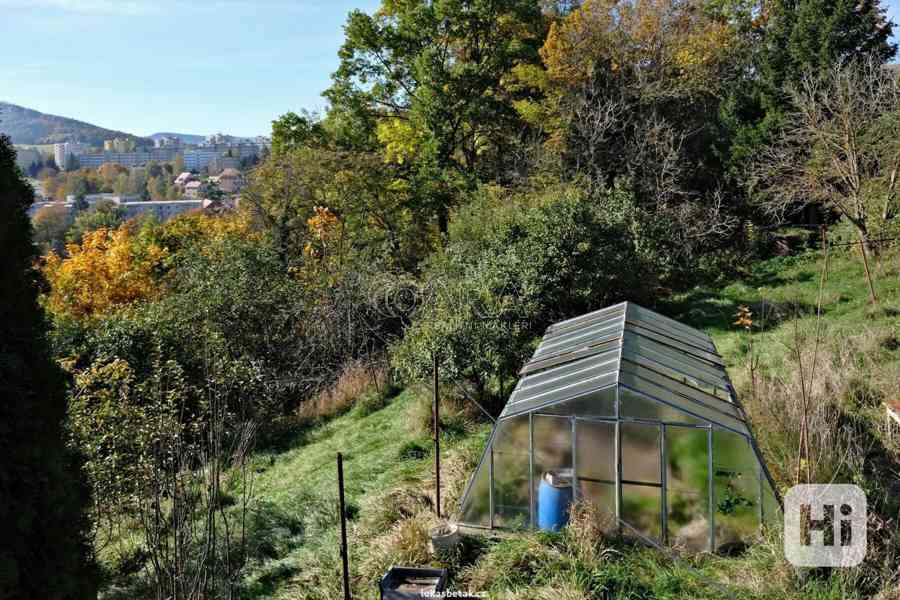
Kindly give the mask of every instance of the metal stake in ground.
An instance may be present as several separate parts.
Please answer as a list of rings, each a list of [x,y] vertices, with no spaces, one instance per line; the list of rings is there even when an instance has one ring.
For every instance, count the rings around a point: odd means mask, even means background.
[[[433,378],[434,394],[433,399],[434,445],[435,467],[435,504],[437,517],[441,518],[440,489],[440,431],[439,408],[439,386],[438,363],[437,353],[433,353]]]
[[[343,470],[343,458],[340,452],[337,455],[338,480],[339,494],[339,502],[341,533],[341,553],[343,572],[343,582],[344,600],[351,600],[349,581],[348,548],[346,530],[346,517]]]

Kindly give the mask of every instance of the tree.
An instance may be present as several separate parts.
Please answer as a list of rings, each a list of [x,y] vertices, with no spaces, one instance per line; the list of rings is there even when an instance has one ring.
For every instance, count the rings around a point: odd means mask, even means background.
[[[173,170],[176,175],[180,174],[185,171],[185,166],[183,154],[180,153],[175,156],[173,167]]]
[[[163,175],[158,175],[156,176],[150,176],[147,182],[147,193],[149,196],[150,200],[157,201],[166,200],[166,182]]]
[[[423,212],[435,218],[441,233],[446,232],[451,207],[458,202],[460,191],[470,189],[478,179],[493,179],[507,176],[509,149],[518,143],[523,124],[512,106],[517,96],[504,88],[503,81],[517,65],[538,62],[538,51],[547,27],[538,3],[530,0],[500,0],[493,2],[459,2],[455,0],[385,0],[375,16],[353,11],[345,27],[346,39],[339,53],[341,64],[333,76],[334,84],[324,95],[331,101],[334,120],[345,120],[364,133],[353,136],[371,141],[377,133],[381,145],[415,150],[394,156],[410,165],[403,179],[414,188]]]
[[[811,70],[798,84],[788,89],[794,110],[785,117],[786,124],[774,143],[765,149],[755,164],[751,184],[765,212],[779,222],[791,213],[812,203],[840,213],[856,230],[859,236],[862,256],[865,261],[873,229],[882,229],[892,222],[900,208],[897,177],[900,172],[900,83],[892,72],[882,68],[879,55],[845,64],[836,64],[823,74]],[[869,277],[870,291],[875,302],[874,288]]]
[[[543,133],[536,170],[576,182],[603,203],[611,197],[607,192],[621,185],[630,189],[639,208],[635,213],[651,228],[668,226],[668,233],[661,237],[672,251],[670,275],[684,277],[696,276],[698,258],[726,244],[735,227],[742,195],[727,193],[729,185],[721,159],[728,145],[719,117],[722,96],[741,72],[742,57],[751,43],[745,31],[746,16],[696,0],[587,0],[553,23],[541,51],[543,68],[526,64],[514,70],[515,85],[535,89],[534,95],[515,104],[523,118]]]
[[[490,392],[491,381],[513,381],[522,362],[533,350],[535,336],[551,323],[626,297],[639,298],[653,286],[653,273],[642,262],[618,213],[604,210],[573,186],[553,189],[534,197],[497,199],[486,197],[465,206],[451,225],[450,241],[442,254],[431,259],[425,279],[428,287],[424,302],[401,342],[394,347],[394,361],[413,381],[430,373],[433,353],[439,353],[442,377],[472,386],[472,393],[481,403]]]
[[[224,199],[226,195],[219,186],[217,181],[212,180],[207,182],[207,186],[205,195],[207,199],[214,201],[220,201]]]
[[[767,5],[756,21],[759,25],[756,48],[751,56],[752,72],[757,75],[732,90],[724,112],[735,137],[731,152],[733,165],[740,172],[741,166],[751,161],[757,150],[777,135],[787,113],[795,109],[788,88],[797,85],[809,74],[818,75],[826,73],[834,64],[841,64],[866,56],[872,56],[883,63],[895,55],[898,46],[891,42],[893,26],[879,0],[774,0]]]
[[[304,111],[299,115],[293,112],[288,112],[272,122],[272,152],[277,153],[313,146],[321,146],[326,144],[327,134],[317,115]]]
[[[80,244],[68,244],[68,258],[62,258],[51,252],[46,258],[43,271],[52,287],[47,299],[47,304],[54,313],[83,319],[93,317],[140,300],[156,296],[160,290],[156,276],[169,252],[153,242],[134,237],[126,225],[115,230],[101,229],[84,234]]]
[[[109,229],[117,229],[125,220],[125,211],[112,201],[105,200],[97,203],[92,210],[81,211],[75,218],[66,235],[66,240],[70,243],[80,244],[84,235],[102,228]]]
[[[132,169],[129,173],[126,188],[128,196],[129,195],[139,196],[143,201],[149,198],[147,187],[148,182],[147,169]]]
[[[65,171],[73,171],[77,170],[80,166],[79,160],[76,155],[72,154],[67,154],[66,160]]]
[[[409,188],[398,179],[398,165],[384,163],[381,154],[302,148],[273,154],[252,173],[241,195],[241,208],[251,216],[256,227],[268,233],[285,264],[315,261],[333,273],[349,266],[350,253],[365,255],[367,260],[385,257],[393,265],[410,268],[438,244],[434,229],[419,220]],[[317,216],[317,207],[328,211],[339,219],[340,242],[329,252],[309,251],[321,247],[315,227],[310,228],[310,220]]]
[[[34,215],[33,224],[33,239],[43,253],[52,251],[58,254],[63,252],[67,232],[72,222],[70,211],[64,204],[60,203],[43,207]]]
[[[107,163],[97,168],[97,175],[100,180],[101,191],[110,192],[114,192],[116,184],[120,175],[124,174],[127,176],[128,170],[121,165],[114,163]]]
[[[15,165],[15,154],[8,136],[0,136],[0,241],[4,250],[0,263],[0,424],[0,535],[3,541],[0,545],[0,596],[10,598],[58,600],[95,597],[96,576],[91,564],[85,515],[88,500],[79,463],[67,447],[65,430],[66,398],[63,375],[51,357],[47,342],[45,318],[37,301],[39,279],[32,265],[36,257],[26,210],[33,201],[33,192]]]

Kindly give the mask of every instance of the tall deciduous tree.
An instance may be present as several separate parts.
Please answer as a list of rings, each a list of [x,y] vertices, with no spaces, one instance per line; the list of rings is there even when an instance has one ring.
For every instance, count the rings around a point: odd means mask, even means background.
[[[435,216],[441,230],[446,231],[449,210],[459,189],[467,187],[477,180],[503,177],[510,141],[523,126],[512,106],[516,97],[503,87],[503,80],[517,64],[538,62],[537,51],[544,38],[546,22],[538,3],[531,0],[386,0],[373,16],[355,10],[348,19],[345,42],[339,53],[341,63],[326,94],[337,112],[351,116],[357,123],[377,130],[382,145],[415,149],[402,158],[414,157],[405,179],[416,188],[423,210]]]
[[[87,598],[96,596],[95,582],[89,560],[90,552],[85,539],[87,495],[80,473],[80,467],[67,447],[65,437],[66,398],[62,373],[51,359],[46,338],[45,320],[37,301],[38,275],[32,266],[36,253],[26,210],[33,200],[33,191],[23,179],[15,164],[15,155],[9,137],[0,136],[0,247],[4,248],[0,262],[0,457],[0,570],[0,597],[24,599],[60,599]]]
[[[900,172],[900,84],[894,74],[883,68],[878,55],[843,65],[835,64],[822,75],[813,69],[795,86],[790,86],[791,103],[797,108],[786,116],[786,125],[774,143],[764,149],[755,163],[754,176],[751,181],[764,210],[779,221],[791,212],[815,203],[840,213],[858,232],[863,259],[873,231],[886,228],[900,211],[900,190],[897,185]]]

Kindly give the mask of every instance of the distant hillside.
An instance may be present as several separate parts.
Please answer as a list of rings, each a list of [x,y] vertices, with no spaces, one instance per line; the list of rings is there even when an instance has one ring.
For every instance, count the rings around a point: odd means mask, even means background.
[[[204,141],[206,137],[205,135],[199,135],[178,133],[166,132],[160,132],[149,135],[148,138],[155,140],[165,137],[176,137],[182,140],[183,143],[188,144],[198,144]]]
[[[10,103],[0,102],[0,132],[8,134],[14,144],[49,144],[63,142],[79,142],[95,146],[102,146],[104,140],[116,138],[128,138],[144,142],[148,140],[124,132],[102,128],[92,124],[64,117],[46,114]]]

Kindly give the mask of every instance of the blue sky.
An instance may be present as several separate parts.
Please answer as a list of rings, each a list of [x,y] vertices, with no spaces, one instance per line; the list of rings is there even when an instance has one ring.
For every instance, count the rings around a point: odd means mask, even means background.
[[[238,135],[269,134],[272,119],[290,110],[321,109],[326,105],[319,94],[328,87],[343,37],[342,26],[349,11],[357,7],[370,13],[378,7],[377,0],[0,0],[0,100],[141,135],[162,131],[205,134],[221,131]]]
[[[289,110],[325,108],[321,93],[329,84],[329,75],[337,66],[337,51],[342,41],[342,26],[348,12],[356,7],[371,13],[378,5],[376,0],[0,0],[0,100],[141,135],[162,131],[203,134],[221,131],[237,135],[269,134],[271,120]],[[890,17],[900,23],[900,0],[887,1]]]

